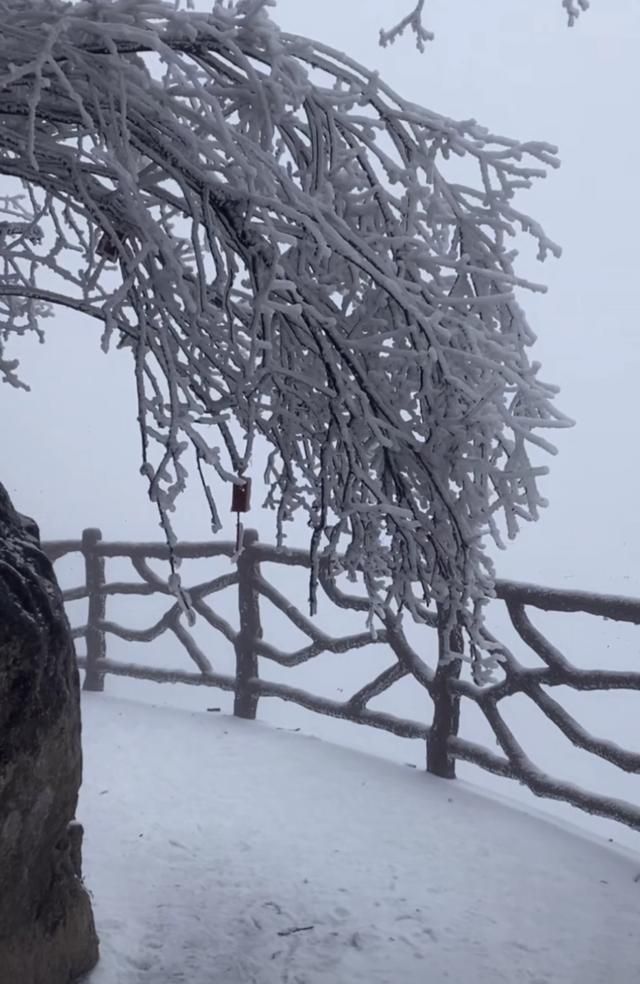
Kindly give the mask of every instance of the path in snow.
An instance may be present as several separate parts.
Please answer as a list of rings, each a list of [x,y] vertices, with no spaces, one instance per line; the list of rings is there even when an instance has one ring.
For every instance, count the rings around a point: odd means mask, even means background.
[[[102,962],[89,978],[90,984],[465,984],[632,984],[640,980],[640,856],[626,855],[494,801],[465,787],[309,738],[218,715],[157,708],[100,695],[84,695],[85,780],[78,814],[86,826],[85,875],[94,898],[102,945]]]

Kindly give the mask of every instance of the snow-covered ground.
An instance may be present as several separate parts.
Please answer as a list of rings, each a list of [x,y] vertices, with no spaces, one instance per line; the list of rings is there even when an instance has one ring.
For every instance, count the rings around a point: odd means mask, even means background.
[[[163,708],[102,695],[84,695],[85,780],[78,814],[86,826],[85,876],[92,893],[102,942],[102,962],[89,978],[90,984],[438,984],[632,984],[640,980],[640,855],[622,851],[503,804],[463,783],[434,779],[414,770],[311,738],[211,713]]]

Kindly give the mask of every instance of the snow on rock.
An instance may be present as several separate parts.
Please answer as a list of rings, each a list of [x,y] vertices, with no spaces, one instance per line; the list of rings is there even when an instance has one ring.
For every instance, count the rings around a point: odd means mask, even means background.
[[[85,780],[79,813],[86,827],[85,868],[102,939],[102,959],[89,984],[435,984],[473,981],[477,984],[625,984],[640,980],[640,856],[619,853],[450,782],[313,739],[222,716],[155,707],[98,695],[84,695]]]

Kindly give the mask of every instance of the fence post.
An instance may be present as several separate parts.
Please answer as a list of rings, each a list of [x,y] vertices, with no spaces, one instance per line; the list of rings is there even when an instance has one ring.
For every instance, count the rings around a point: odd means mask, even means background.
[[[238,594],[240,625],[240,630],[235,642],[236,664],[236,684],[234,704],[234,715],[241,718],[252,720],[256,718],[259,695],[249,687],[250,681],[258,677],[258,657],[255,647],[255,641],[262,638],[259,604],[259,593],[256,588],[255,579],[260,570],[252,545],[258,541],[258,533],[254,530],[245,530],[243,534],[242,549],[238,558]]]
[[[82,536],[82,550],[85,561],[86,581],[88,596],[88,606],[86,640],[86,669],[83,690],[87,691],[100,692],[104,690],[104,671],[100,667],[100,661],[106,658],[106,639],[100,623],[105,619],[106,597],[103,591],[105,580],[105,559],[98,554],[96,549],[102,538],[101,530],[97,529],[84,529]]]
[[[446,613],[441,609],[439,613],[438,640],[438,664],[434,678],[433,693],[434,710],[433,719],[427,743],[427,771],[437,777],[452,779],[456,777],[455,766],[455,758],[448,750],[448,739],[458,734],[460,710],[460,697],[450,692],[449,681],[458,678],[461,672],[462,660],[457,658],[444,658],[447,648],[453,653],[463,653],[463,638],[459,626],[449,631],[449,646],[446,647],[447,619]]]

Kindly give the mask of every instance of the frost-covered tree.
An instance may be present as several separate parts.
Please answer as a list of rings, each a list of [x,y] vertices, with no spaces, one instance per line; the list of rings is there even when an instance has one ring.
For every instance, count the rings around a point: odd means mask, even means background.
[[[12,349],[19,334],[43,331],[44,319],[60,307],[72,307],[103,323],[102,345],[129,346],[136,380],[143,472],[170,544],[175,536],[170,516],[193,459],[209,504],[214,533],[220,528],[213,478],[232,479],[247,472],[256,435],[271,447],[266,474],[266,504],[276,509],[279,540],[287,520],[302,513],[308,521],[313,565],[312,608],[319,561],[363,578],[375,613],[406,607],[419,619],[424,605],[437,603],[481,642],[481,605],[492,591],[492,571],[482,540],[516,535],[520,521],[534,519],[543,503],[536,480],[545,470],[530,449],[553,450],[542,432],[568,423],[552,404],[556,389],[542,382],[527,350],[535,339],[514,294],[517,288],[540,289],[518,276],[514,236],[532,236],[541,259],[559,249],[515,204],[515,195],[557,164],[553,146],[498,137],[472,121],[454,121],[404,100],[364,67],[325,45],[282,32],[268,16],[269,0],[220,1],[206,15],[158,0],[0,0],[0,168],[7,191],[0,203],[0,377],[21,386]],[[390,40],[406,25],[422,31],[421,2],[408,20],[386,34]],[[564,4],[573,17],[583,2]]]

